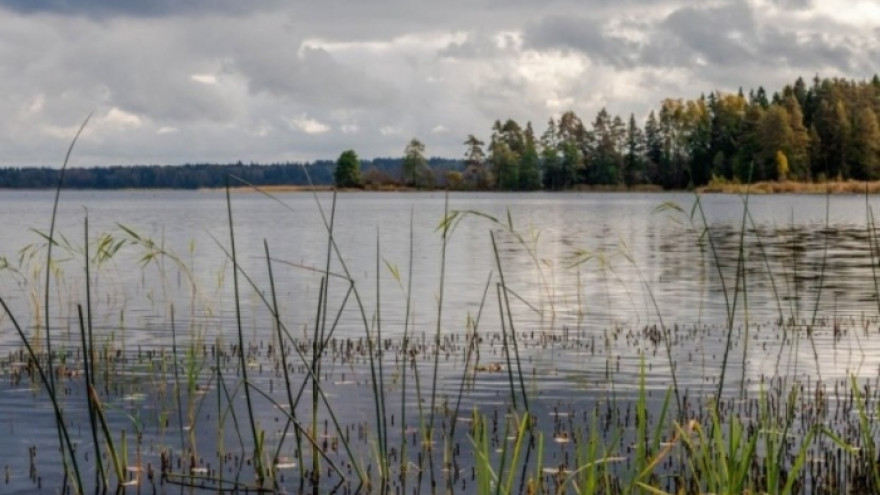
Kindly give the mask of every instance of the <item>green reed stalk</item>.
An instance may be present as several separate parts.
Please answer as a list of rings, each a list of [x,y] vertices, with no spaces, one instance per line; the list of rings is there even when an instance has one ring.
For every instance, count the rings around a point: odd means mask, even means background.
[[[344,478],[344,472],[328,455],[324,453],[316,438],[307,434],[302,426],[292,413],[285,411],[277,401],[264,391],[254,386],[254,391],[273,404],[280,413],[286,416],[288,420],[295,424],[297,430],[303,431],[305,439],[312,445],[312,451],[317,455],[323,458],[335,472]]]
[[[435,417],[436,391],[438,377],[439,357],[441,340],[442,318],[442,314],[444,295],[446,258],[449,229],[449,223],[444,221],[441,237],[441,253],[440,278],[437,309],[437,315],[436,328],[434,342],[434,359],[431,398],[430,404],[429,435],[429,440],[432,440]],[[444,219],[448,217],[449,213],[448,205],[449,201],[448,193],[446,193],[444,203]]]
[[[238,420],[233,403],[233,400],[237,393],[230,394],[229,390],[223,377],[221,369],[219,365],[219,353],[217,353],[218,359],[217,375],[218,377],[218,408],[220,403],[220,398],[219,396],[221,389],[226,400],[228,414],[231,418],[233,423],[233,430],[237,437],[241,451],[244,452],[246,448],[244,439],[241,433],[241,428],[239,425]],[[245,461],[243,455],[236,471],[235,482],[237,483],[240,476],[242,467]],[[218,424],[225,424],[226,413],[223,413],[218,419]]]
[[[510,420],[504,420],[504,431],[501,440],[501,449],[499,463],[494,476],[496,480],[494,495],[501,495],[503,483],[501,479],[505,472],[509,447],[509,443],[507,439],[509,437],[510,425]],[[506,495],[509,492],[505,492]]]
[[[400,440],[399,450],[400,454],[400,473],[401,493],[406,493],[407,479],[406,475],[407,457],[407,443],[406,439],[407,417],[406,410],[407,400],[407,365],[409,357],[409,326],[411,314],[414,249],[414,213],[411,207],[410,214],[408,267],[405,311],[402,346],[401,379]]]
[[[434,441],[434,430],[436,410],[436,401],[441,341],[442,316],[444,296],[446,256],[447,252],[449,229],[450,224],[447,220],[449,217],[449,196],[447,191],[444,200],[444,219],[442,227],[442,232],[439,291],[438,295],[436,328],[434,340],[434,356],[428,430],[427,433],[427,445]],[[429,449],[429,461],[431,480],[432,485],[436,485],[432,451]]]
[[[384,378],[382,358],[384,345],[382,340],[381,323],[381,276],[380,265],[381,257],[380,236],[377,226],[376,245],[376,314],[375,318],[376,324],[376,339],[378,346],[375,358],[377,362],[374,366],[373,348],[372,339],[368,339],[368,348],[370,352],[370,365],[377,411],[377,435],[379,450],[379,464],[381,468],[381,493],[387,493],[389,473],[388,465],[387,430],[387,420],[385,411]],[[376,367],[378,367],[378,383],[376,379]]]
[[[239,348],[240,362],[242,377],[245,384],[244,388],[251,431],[255,447],[253,454],[257,480],[257,484],[262,486],[265,480],[266,473],[263,464],[262,453],[259,449],[260,441],[254,416],[249,384],[247,368],[247,350],[244,343],[243,330],[241,315],[239,284],[238,280],[239,264],[236,256],[233,218],[229,182],[227,178],[226,185],[226,197],[229,229],[230,235],[230,250],[232,255],[234,296],[235,309]]]
[[[499,276],[501,291],[503,295],[504,303],[503,308],[506,308],[506,314],[510,327],[510,338],[512,343],[522,397],[526,413],[529,413],[529,407],[528,398],[525,387],[522,368],[519,354],[514,321],[510,304],[499,253],[495,239],[494,232],[490,231],[490,236]],[[502,332],[504,328],[503,322],[505,316],[502,312]],[[516,407],[516,403],[514,399],[514,407]]]
[[[742,260],[739,264],[740,274],[743,289],[743,326],[744,330],[743,347],[741,366],[740,389],[740,397],[745,399],[746,389],[746,376],[748,348],[750,333],[749,302],[748,303],[747,258],[745,248],[746,219],[749,215],[748,202],[748,194],[744,201],[744,216],[741,230],[738,257]],[[728,335],[728,342],[730,342],[730,335]]]
[[[310,368],[311,372],[312,396],[312,408],[311,423],[309,431],[309,435],[314,438],[318,436],[318,415],[320,380],[320,369],[319,367],[321,351],[321,340],[320,333],[321,323],[324,319],[323,314],[326,307],[324,303],[327,297],[326,289],[328,282],[328,277],[325,276],[320,279],[319,296],[315,318],[315,322],[314,335],[312,341],[312,352]],[[312,482],[317,483],[320,470],[320,459],[314,449],[312,451]]]
[[[267,241],[264,239],[263,243],[268,272],[271,301],[272,305],[270,309],[273,319],[273,325],[277,335],[282,365],[284,372],[285,388],[291,415],[295,417],[295,409],[296,405],[293,398],[290,376],[287,359],[287,351],[284,338],[281,332],[280,314],[278,304],[271,258]],[[303,467],[302,434],[300,428],[295,426],[294,430],[296,438],[296,449],[299,466]],[[284,440],[283,435],[276,451],[274,458],[278,459]],[[304,471],[300,469],[301,476]]]
[[[869,397],[863,395],[858,385],[855,374],[850,376],[851,388],[859,422],[858,421],[861,444],[861,454],[866,468],[870,475],[870,480],[873,484],[868,488],[872,491],[877,492],[880,488],[880,467],[877,462],[877,443],[874,436],[875,428],[871,425],[875,420],[868,417],[868,405]],[[876,415],[877,410],[873,411]]]
[[[356,462],[348,441],[342,433],[344,430],[340,425],[322,386],[318,386],[318,393],[327,410],[335,429],[340,435],[340,441],[352,461],[352,465],[362,484],[366,482],[366,477],[361,466]],[[311,361],[305,356],[297,345],[296,341],[283,321],[279,321],[281,330],[286,338],[292,343],[291,348],[296,354],[308,375],[303,382],[304,386],[308,381],[320,383],[313,370]],[[252,278],[238,265],[239,273],[255,292],[255,294],[265,306],[271,308],[271,304]],[[228,259],[231,259],[231,253],[215,239],[213,240]],[[352,280],[343,276],[347,280],[353,284]],[[299,400],[299,395],[294,403],[297,404]],[[304,392],[301,387],[300,395]],[[340,276],[330,273],[331,276]],[[356,293],[352,288],[351,292]],[[322,289],[319,293],[323,293]]]
[[[337,192],[333,192],[333,208],[329,222],[318,198],[316,189],[312,187],[312,193],[314,198],[323,223],[328,234],[328,251],[326,268],[325,273],[329,276],[330,272],[329,267],[330,265],[331,253],[335,253],[337,259],[352,287],[352,291],[367,335],[368,344],[370,351],[371,368],[375,365],[373,361],[373,344],[369,329],[370,325],[367,318],[365,307],[362,301],[359,293],[354,286],[354,281],[336,243],[333,233],[333,215],[335,211]],[[373,383],[373,389],[374,401],[376,408],[377,422],[382,423],[384,405],[377,389],[377,382],[374,378]],[[322,313],[322,321],[321,328],[322,336],[326,325],[326,316],[328,313],[325,307]],[[306,175],[311,185],[311,180],[307,170],[305,170]],[[324,297],[324,305],[326,306],[328,298]],[[325,294],[329,290],[325,286],[324,290]],[[324,342],[324,338],[320,338],[318,342]],[[438,320],[438,333],[441,324]],[[433,423],[433,410],[432,412],[432,425]],[[441,307],[442,305],[442,293],[441,295]],[[384,477],[388,473],[383,473]],[[288,208],[289,206],[283,205]]]
[[[45,384],[49,390],[51,395],[55,395],[55,386],[53,356],[51,341],[50,293],[52,256],[52,249],[55,242],[54,238],[58,207],[66,169],[76,143],[91,117],[90,113],[80,126],[70,144],[60,171],[54,199],[47,246],[45,284],[44,289],[44,319],[47,356],[47,365],[49,369],[48,382]],[[59,448],[64,451],[64,434],[63,430],[67,427],[62,425],[64,419],[60,409],[56,407],[55,417],[59,443]],[[84,491],[79,472],[74,475],[78,484],[75,488],[81,493]],[[62,453],[62,461],[66,473],[68,470],[68,461],[66,456]],[[73,450],[69,449],[69,455],[73,457]]]
[[[516,438],[513,448],[511,463],[511,467],[508,473],[508,476],[506,488],[506,493],[513,493],[513,483],[516,472],[514,468],[519,462],[523,447],[523,443],[527,433],[530,433],[530,425],[532,422],[530,415],[527,411],[520,420],[518,417],[519,420]],[[527,452],[524,464],[528,464],[528,454]]]
[[[491,466],[490,455],[490,444],[488,436],[488,426],[486,423],[486,418],[475,409],[473,413],[473,424],[474,434],[471,441],[474,446],[474,451],[475,473],[478,495],[489,495],[492,483],[497,484],[498,480]]]
[[[60,202],[60,196],[63,185],[65,172],[75,145],[84,129],[91,117],[90,113],[80,126],[70,144],[67,151],[64,161],[60,170],[58,182],[55,193],[48,237],[46,269],[44,293],[44,320],[49,372],[49,385],[54,393],[55,385],[53,367],[53,358],[51,345],[50,316],[50,309],[49,300],[51,277],[52,253],[52,249],[55,242],[54,237],[58,206]],[[62,417],[57,417],[56,420],[61,421]]]
[[[648,459],[650,454],[647,447],[648,437],[648,430],[646,386],[645,378],[646,374],[645,359],[643,351],[640,356],[639,383],[639,390],[635,407],[636,421],[635,455],[634,470],[636,474],[632,476],[632,481],[639,480],[639,475],[644,472],[649,463]]]
[[[86,330],[86,326],[83,320],[82,310],[80,306],[78,310],[80,322],[81,338],[82,340],[85,378],[87,405],[89,414],[91,435],[95,448],[96,466],[97,464],[96,477],[96,481],[99,487],[103,486],[105,488],[109,486],[103,464],[97,432],[96,406],[89,391],[93,387],[91,365],[91,360],[89,356],[90,349],[87,345]]]
[[[600,441],[600,428],[598,424],[598,412],[594,411],[592,418],[592,428],[590,428],[590,439],[586,442],[580,442],[576,440],[576,462],[578,467],[567,475],[559,485],[556,493],[563,494],[564,487],[570,483],[574,485],[578,493],[620,493],[619,488],[614,485],[606,465],[624,461],[624,458],[610,455],[608,445],[619,445],[623,437],[623,428],[618,428],[610,443],[603,445],[601,455],[599,453]],[[576,482],[577,478],[581,478],[582,489]],[[641,483],[636,484],[644,489]]]
[[[502,340],[502,347],[506,361],[505,366],[508,377],[508,383],[510,390],[510,395],[512,407],[515,411],[518,408],[515,381],[513,374],[513,363],[510,350],[511,345],[508,341],[508,334],[505,320],[503,299],[501,295],[502,289],[500,282],[496,284],[496,296],[499,309]]]
[[[418,412],[419,428],[422,440],[420,445],[423,452],[430,448],[430,436],[427,431],[428,427],[425,418],[422,395],[420,376],[418,370],[417,358],[415,355],[410,358],[410,367],[411,365],[416,391],[416,401]],[[419,470],[420,476],[425,462],[424,457],[420,456]]]
[[[737,264],[736,268],[732,304],[728,305],[727,309],[728,313],[728,325],[726,342],[722,360],[719,382],[714,403],[717,415],[717,409],[721,403],[723,390],[730,351],[732,347],[732,339],[734,331],[734,323],[739,294],[740,280],[745,287],[745,253],[744,246],[749,194],[751,178],[751,167],[749,177],[744,203],[744,207],[738,244]],[[716,258],[716,265],[721,273],[721,260]],[[748,332],[748,322],[746,319],[746,332]],[[745,353],[743,359],[745,362]]]
[[[215,353],[214,370],[216,378],[217,390],[216,397],[217,413],[217,452],[219,465],[218,469],[219,477],[219,482],[221,486],[224,481],[224,468],[226,455],[224,437],[225,414],[222,405],[222,393],[225,388],[225,384],[222,384],[221,366],[220,337],[216,337],[215,342],[216,351]]]
[[[471,335],[466,354],[465,361],[454,412],[454,418],[458,418],[460,411],[460,407],[468,374],[467,371],[470,367],[471,359],[478,346],[478,329],[481,316],[484,307],[491,282],[493,273],[490,271],[481,299],[477,314],[476,319],[472,320]],[[457,420],[453,420],[450,427],[450,438],[454,438]]]
[[[94,350],[91,304],[90,265],[88,236],[89,228],[88,214],[84,220],[84,254],[86,297],[86,321],[84,326],[82,319],[82,315],[80,310],[80,323],[83,351],[87,404],[89,412],[90,427],[96,454],[96,481],[99,486],[108,487],[107,477],[103,465],[103,459],[99,452],[95,406],[91,396],[88,392],[89,388],[94,386],[94,361],[93,348]],[[88,335],[86,340],[86,330]]]
[[[335,254],[338,261],[345,274],[345,278],[349,281],[355,300],[368,340],[370,339],[369,330],[370,326],[366,313],[365,307],[359,293],[355,286],[354,280],[335,240],[332,224],[333,219],[332,215],[329,223],[317,195],[317,191],[313,188],[312,193],[316,203],[320,217],[328,234],[328,253],[326,271],[328,278],[330,273],[329,268],[331,250]],[[335,215],[335,209],[337,194],[334,190],[333,197],[333,209],[331,213]],[[374,397],[374,401],[377,401],[375,382],[373,386]],[[305,172],[311,184],[311,181],[307,171]],[[358,468],[358,475],[364,474]],[[366,479],[361,477],[362,482]],[[328,405],[332,416],[332,409],[330,409]]]
[[[176,330],[174,304],[171,304],[169,308],[170,316],[170,322],[172,341],[172,348],[173,370],[175,385],[175,391],[178,420],[178,430],[180,438],[180,445],[182,453],[186,451],[186,443],[184,437],[184,425],[182,409],[181,386],[179,371],[179,358],[176,337]]]
[[[731,302],[726,281],[722,268],[721,259],[716,248],[715,243],[699,194],[697,194],[692,212],[698,211],[702,221],[705,235],[708,240],[724,297],[727,314],[727,336],[714,403],[714,407],[719,407],[723,391],[730,349],[732,345],[732,338],[740,278],[741,265],[743,261],[743,249],[747,203],[744,211],[740,234],[733,301]]]
[[[326,328],[329,299],[330,271],[334,242],[334,230],[337,201],[337,194],[333,192],[329,223],[327,230],[327,244],[324,273],[321,282],[321,291],[318,303],[318,312],[316,316],[315,331],[312,346],[313,353],[312,360],[313,377],[312,382],[312,434],[315,438],[318,433],[318,408],[319,400],[318,389],[320,385],[321,356],[323,352],[324,337]],[[317,481],[320,472],[319,465],[320,458],[313,452],[313,462],[312,469],[314,480]]]
[[[815,427],[811,426],[801,441],[801,445],[795,460],[789,468],[787,478],[782,480],[786,473],[785,464],[786,460],[790,455],[787,450],[787,444],[786,440],[798,414],[797,408],[799,386],[794,386],[791,390],[785,405],[786,409],[782,430],[779,429],[779,418],[770,413],[770,405],[765,391],[762,386],[759,399],[759,410],[758,423],[762,426],[759,433],[763,439],[763,443],[766,491],[771,494],[790,494],[794,483],[801,472],[805,456],[815,433]]]
[[[104,410],[96,391],[93,387],[89,391],[96,411],[99,422],[102,429],[109,452],[117,477],[119,484],[125,483],[124,467],[122,464],[121,459],[116,450],[111,431],[110,430]]]

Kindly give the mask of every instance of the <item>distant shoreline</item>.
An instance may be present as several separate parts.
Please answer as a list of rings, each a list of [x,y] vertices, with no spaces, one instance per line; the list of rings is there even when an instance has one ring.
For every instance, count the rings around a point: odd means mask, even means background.
[[[808,182],[786,181],[768,181],[749,184],[731,183],[714,183],[696,188],[698,193],[749,194],[864,194],[880,194],[880,181],[863,181],[848,180],[844,181]]]
[[[670,193],[695,192],[699,193],[752,195],[777,194],[866,194],[880,194],[880,181],[862,181],[849,180],[843,181],[809,182],[787,181],[766,181],[749,184],[737,183],[713,183],[690,190],[686,189],[664,189],[657,185],[645,184],[631,186],[615,185],[581,185],[563,190],[512,191],[489,189],[449,189],[450,192],[499,193],[519,192],[524,193]],[[359,188],[337,188],[332,185],[263,185],[259,186],[237,185],[230,188],[232,193],[245,193],[332,192],[406,192],[410,193],[443,192],[448,190],[442,188],[426,189],[394,185],[370,185]],[[193,188],[63,188],[64,191],[127,191],[136,192],[159,191],[177,191],[210,192],[225,191],[223,187],[213,188]],[[0,187],[0,192],[9,191],[51,191],[56,188],[16,188]]]
[[[862,181],[848,180],[844,181],[810,182],[788,181],[766,181],[749,184],[735,183],[715,183],[695,188],[693,191],[700,193],[729,194],[865,194],[866,190],[870,194],[880,194],[880,181]],[[248,186],[238,186],[232,189],[235,192],[267,192],[271,193],[290,192],[324,192],[336,190],[340,192],[432,192],[445,191],[445,189],[419,189],[410,187],[389,185],[379,186],[366,186],[362,188],[346,188],[338,189],[330,185],[271,185],[254,187]],[[581,185],[569,189],[556,191],[544,189],[533,191],[473,190],[450,189],[449,192],[491,192],[495,193],[516,192],[545,192],[556,193],[585,192],[605,193],[612,192],[626,193],[631,192],[672,193],[689,192],[689,190],[665,190],[656,185],[644,184],[635,186],[595,185]],[[223,190],[207,188],[199,190]]]

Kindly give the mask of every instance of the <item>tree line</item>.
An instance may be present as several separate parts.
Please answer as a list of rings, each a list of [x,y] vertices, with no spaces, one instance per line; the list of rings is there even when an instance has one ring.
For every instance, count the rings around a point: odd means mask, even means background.
[[[802,77],[769,96],[763,87],[747,92],[727,93],[715,92],[690,100],[667,98],[640,124],[632,113],[627,120],[601,109],[591,122],[585,123],[572,110],[550,120],[539,137],[528,122],[525,126],[511,119],[494,122],[488,143],[471,134],[464,143],[464,171],[449,171],[445,183],[452,187],[507,190],[566,189],[586,185],[629,186],[652,184],[668,189],[694,188],[715,181],[747,182],[788,180],[807,181],[880,179],[880,79],[876,75],[869,81],[814,78],[809,86]],[[406,146],[401,178],[407,185],[426,186],[423,144],[415,139]]]
[[[257,164],[189,164],[175,167],[158,165],[74,168],[66,170],[64,186],[74,188],[178,188],[223,187],[229,174],[256,185],[308,184],[353,187],[404,186],[422,188],[501,190],[559,190],[591,185],[630,187],[649,183],[668,189],[693,188],[714,181],[746,182],[784,180],[812,181],[837,180],[880,180],[880,78],[876,76],[866,81],[814,77],[809,85],[801,78],[769,95],[763,87],[734,93],[712,92],[691,100],[666,98],[640,122],[632,113],[627,119],[612,115],[603,107],[592,120],[584,122],[573,110],[549,119],[542,133],[536,133],[530,121],[523,125],[512,119],[494,121],[487,141],[470,134],[463,143],[462,159],[427,158],[425,144],[414,138],[405,146],[402,157],[360,160],[354,150],[345,150],[336,162]],[[57,186],[59,171],[55,168],[0,168],[0,188],[41,188]]]
[[[248,183],[260,186],[283,185],[309,185],[328,186],[334,184],[335,162],[330,159],[306,163],[290,162],[269,164],[245,163],[218,164],[146,165],[69,168],[64,171],[63,187],[74,189],[108,189],[153,188],[176,189],[219,188],[225,187],[228,177],[232,186]],[[61,169],[48,167],[2,167],[0,171],[0,188],[29,189],[53,188],[58,186]],[[378,183],[392,181],[400,174],[402,158],[377,158],[358,163],[368,172],[364,175]],[[427,161],[430,168],[440,170],[462,168],[462,161],[433,158]]]

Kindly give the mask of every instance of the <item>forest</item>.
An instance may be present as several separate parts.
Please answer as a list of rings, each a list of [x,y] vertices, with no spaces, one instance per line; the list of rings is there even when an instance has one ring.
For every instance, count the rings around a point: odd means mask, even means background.
[[[582,185],[622,185],[655,184],[667,189],[693,188],[714,181],[750,182],[777,181],[880,180],[880,78],[875,75],[869,82],[814,78],[810,86],[801,78],[769,96],[762,86],[745,94],[714,92],[692,100],[664,99],[657,110],[651,111],[642,126],[632,114],[625,120],[602,109],[590,123],[584,123],[574,112],[566,112],[557,119],[550,119],[541,135],[537,137],[529,123],[524,127],[512,120],[494,122],[491,139],[485,146],[472,135],[466,143],[466,174],[480,179],[476,182],[502,189],[565,189]]]
[[[353,149],[343,152],[338,162],[323,160],[310,163],[145,165],[79,168],[65,170],[64,187],[104,189],[139,188],[222,188],[229,176],[254,185],[337,185],[347,187],[400,187],[499,190],[561,190],[593,185],[627,187],[649,184],[668,189],[688,189],[714,182],[865,180],[880,180],[880,76],[864,81],[814,77],[809,85],[802,77],[769,95],[763,87],[734,93],[712,92],[691,100],[666,98],[640,123],[632,113],[625,119],[601,109],[592,120],[585,122],[571,110],[549,120],[538,135],[530,122],[523,124],[511,119],[494,121],[488,141],[469,134],[464,141],[461,158],[426,158],[426,146],[416,138],[406,144],[401,157],[358,160]],[[0,167],[0,188],[55,188],[61,171],[54,168]],[[347,167],[355,167],[340,176],[339,169],[344,156]]]

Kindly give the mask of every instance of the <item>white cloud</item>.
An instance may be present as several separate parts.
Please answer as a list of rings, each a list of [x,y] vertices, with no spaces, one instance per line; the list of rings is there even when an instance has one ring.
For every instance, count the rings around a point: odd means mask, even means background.
[[[869,1],[863,0],[851,1],[853,0],[824,0],[826,1],[816,2],[816,15],[835,21],[841,24],[872,29],[880,25],[880,4],[873,0]]]
[[[331,129],[329,126],[313,118],[309,118],[307,114],[303,113],[298,117],[285,119],[290,127],[293,129],[298,130],[307,134],[322,134],[330,131]]]
[[[132,113],[113,107],[106,114],[101,120],[101,124],[112,126],[127,127],[127,126],[134,127],[138,127],[142,125],[142,119],[138,116]]]
[[[22,108],[22,113],[27,114],[36,114],[41,113],[43,109],[45,104],[45,95],[39,94],[31,98],[26,101]]]
[[[210,74],[194,74],[190,76],[191,81],[192,80],[199,83],[209,85],[213,85],[217,84],[217,79],[216,75]]]
[[[382,126],[379,130],[381,135],[386,136],[400,135],[403,131],[401,128],[393,126]]]

